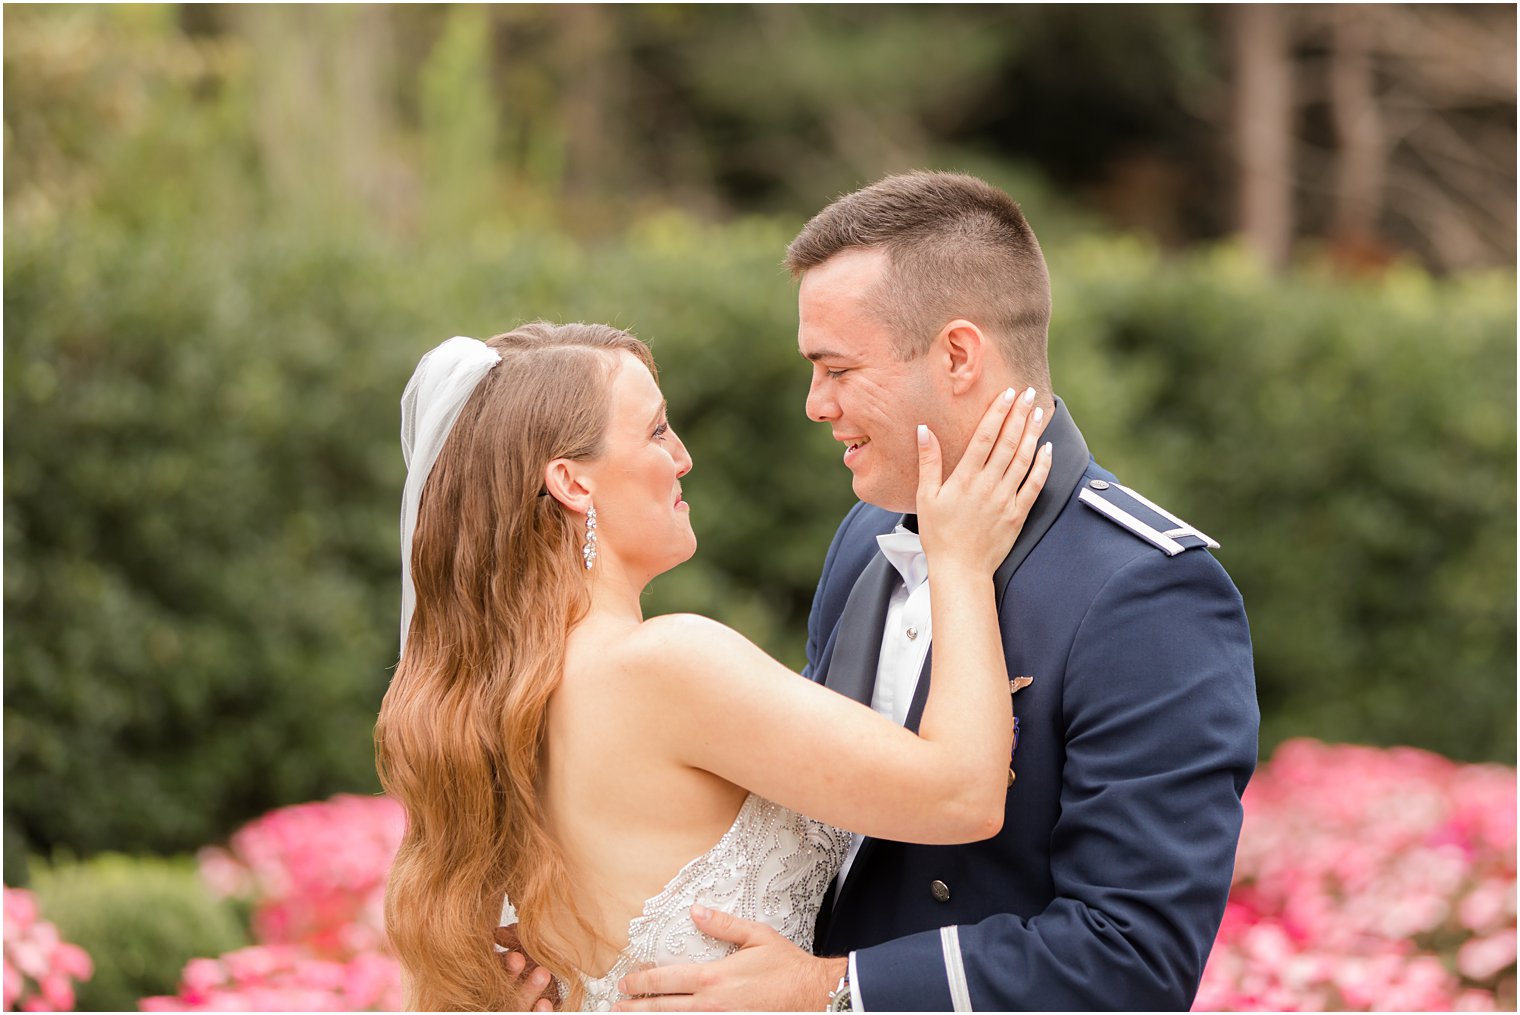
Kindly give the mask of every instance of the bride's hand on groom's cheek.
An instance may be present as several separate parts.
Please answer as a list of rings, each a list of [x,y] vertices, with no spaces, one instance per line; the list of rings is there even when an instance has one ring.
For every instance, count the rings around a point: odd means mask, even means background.
[[[612,1011],[820,1011],[847,967],[846,958],[819,958],[805,952],[768,926],[694,905],[691,918],[698,928],[711,937],[740,945],[739,950],[716,962],[656,967],[628,975],[619,983],[619,991],[631,996],[615,1005]]]
[[[493,936],[497,945],[507,950],[498,954],[503,966],[512,977],[516,978],[520,1001],[514,1006],[516,1010],[553,1011],[561,1000],[558,987],[547,970],[531,960],[523,949],[514,924],[496,928]]]

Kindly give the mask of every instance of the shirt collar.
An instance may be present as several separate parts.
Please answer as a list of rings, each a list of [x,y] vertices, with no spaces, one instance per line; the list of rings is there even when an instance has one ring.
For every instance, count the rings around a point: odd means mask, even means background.
[[[900,574],[909,594],[927,579],[927,560],[918,534],[899,522],[894,531],[876,537],[882,553]]]

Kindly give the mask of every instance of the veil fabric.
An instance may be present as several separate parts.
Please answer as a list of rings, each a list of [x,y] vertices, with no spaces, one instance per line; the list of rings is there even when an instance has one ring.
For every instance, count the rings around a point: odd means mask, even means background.
[[[401,403],[401,446],[408,471],[403,494],[400,525],[402,574],[402,599],[400,621],[400,645],[404,648],[415,606],[415,591],[409,567],[421,495],[431,470],[463,406],[486,373],[502,360],[500,354],[475,338],[457,336],[447,340],[424,355],[403,392]]]

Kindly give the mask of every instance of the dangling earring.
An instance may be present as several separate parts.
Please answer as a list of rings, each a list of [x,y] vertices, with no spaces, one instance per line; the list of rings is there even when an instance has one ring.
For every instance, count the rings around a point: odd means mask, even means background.
[[[585,570],[591,570],[597,557],[596,510],[593,504],[588,510],[586,518],[586,539],[582,549],[582,553]]]

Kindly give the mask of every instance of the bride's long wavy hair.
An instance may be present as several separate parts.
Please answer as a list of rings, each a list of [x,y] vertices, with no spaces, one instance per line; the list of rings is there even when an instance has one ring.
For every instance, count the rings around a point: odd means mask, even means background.
[[[544,468],[553,458],[592,460],[601,453],[611,414],[610,392],[619,350],[628,351],[655,372],[645,344],[611,326],[534,322],[487,342],[502,357],[467,400],[424,485],[410,561],[417,603],[399,663],[383,702],[375,731],[377,766],[383,786],[406,809],[406,832],[390,873],[385,902],[387,933],[405,974],[408,1008],[423,1010],[501,1010],[517,1004],[512,982],[492,947],[504,893],[509,893],[519,916],[518,934],[527,953],[580,991],[572,957],[544,932],[545,915],[570,913],[592,941],[598,935],[574,904],[564,857],[547,826],[541,795],[548,702],[562,677],[568,633],[589,611],[590,579],[582,561],[583,521],[543,490]]]

